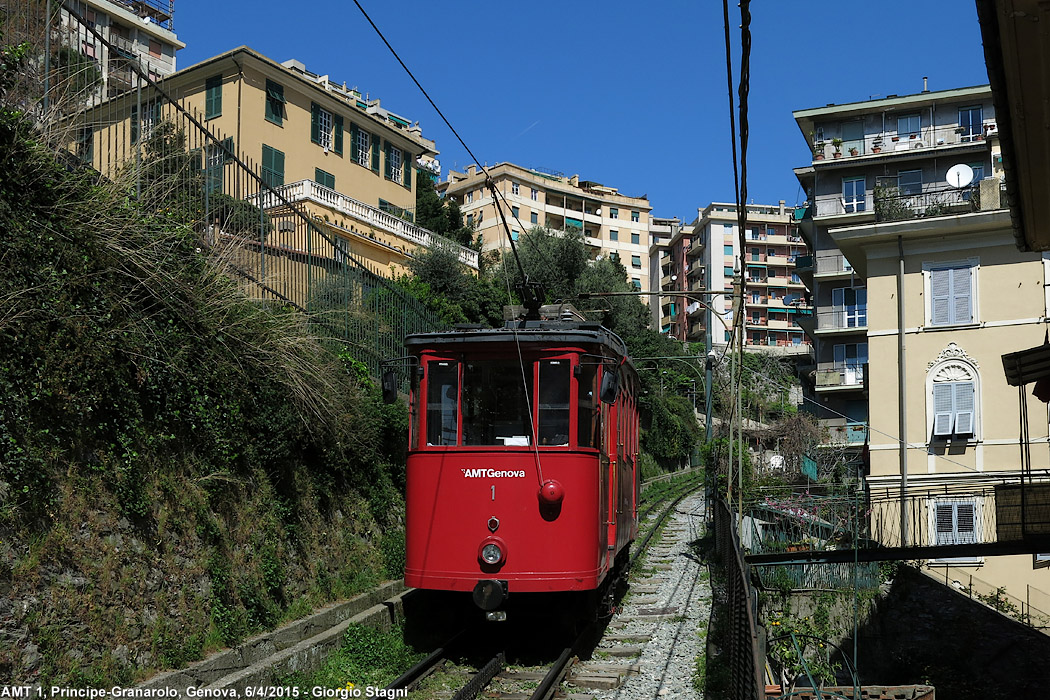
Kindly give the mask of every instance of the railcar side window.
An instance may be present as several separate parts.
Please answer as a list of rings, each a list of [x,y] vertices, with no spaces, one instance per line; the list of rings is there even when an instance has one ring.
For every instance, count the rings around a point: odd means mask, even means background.
[[[433,361],[428,364],[427,399],[427,445],[456,445],[457,439],[458,364],[453,362]]]
[[[538,428],[540,445],[569,445],[570,404],[570,363],[568,359],[542,361],[539,365],[539,413]]]
[[[533,379],[531,365],[527,365],[523,378],[521,365],[516,361],[479,361],[466,364],[464,368],[463,397],[464,445],[530,445],[531,424],[528,407],[532,404],[532,383]]]
[[[596,384],[597,366],[593,364],[587,364],[581,363],[578,381],[578,442],[580,447],[597,447],[600,433],[600,414],[597,403]]]

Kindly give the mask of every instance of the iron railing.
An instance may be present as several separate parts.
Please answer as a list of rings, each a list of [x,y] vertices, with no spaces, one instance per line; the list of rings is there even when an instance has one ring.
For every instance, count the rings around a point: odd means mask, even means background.
[[[97,63],[78,53],[83,36],[92,36],[95,43],[115,49],[70,6],[54,0],[52,21],[45,21],[45,3],[25,3],[0,19],[4,40],[10,44],[27,43],[31,58],[5,95],[6,107],[26,112],[34,118],[40,139],[71,165],[92,169],[110,186],[119,188],[148,216],[162,217],[174,226],[185,226],[199,236],[202,250],[226,266],[248,297],[287,304],[308,313],[316,333],[349,352],[378,375],[381,360],[404,355],[403,340],[406,334],[441,329],[442,323],[365,258],[359,243],[309,214],[303,201],[282,187],[270,187],[260,163],[239,150],[232,136],[205,122],[203,115],[167,92],[135,59],[120,63],[126,90],[113,91],[116,81],[109,80],[109,96],[103,94],[104,78]],[[406,244],[425,246],[437,237],[374,208],[363,215],[404,235]],[[471,256],[460,251],[461,259],[470,264]]]
[[[763,674],[764,656],[758,639],[754,592],[750,584],[749,567],[744,561],[739,539],[733,522],[735,518],[724,501],[718,500],[714,507],[714,522],[717,554],[725,569],[724,606],[712,606],[712,615],[725,615],[718,628],[724,631],[721,653],[717,659],[709,659],[708,663],[717,663],[729,669],[730,697],[742,700],[759,700],[764,694]]]

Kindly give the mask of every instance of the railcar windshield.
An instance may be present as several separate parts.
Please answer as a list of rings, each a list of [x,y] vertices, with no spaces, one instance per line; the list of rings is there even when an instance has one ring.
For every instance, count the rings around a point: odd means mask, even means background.
[[[531,365],[527,364],[524,378],[521,364],[515,360],[470,361],[464,365],[462,406],[463,418],[463,445],[529,445],[532,431],[528,407],[532,405],[532,380]]]
[[[539,404],[538,408],[539,422],[539,444],[544,445],[569,445],[570,405],[570,363],[568,359],[559,359],[539,362]]]
[[[457,441],[458,363],[447,361],[429,362],[427,393],[427,445],[455,445]]]

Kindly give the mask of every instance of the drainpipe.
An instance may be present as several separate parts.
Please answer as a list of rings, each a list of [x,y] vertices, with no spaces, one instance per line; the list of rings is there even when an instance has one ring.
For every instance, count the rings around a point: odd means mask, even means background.
[[[901,547],[906,547],[909,543],[907,512],[907,482],[908,476],[907,457],[908,447],[906,429],[906,365],[905,344],[904,287],[904,257],[902,236],[898,234],[897,241],[899,261],[897,279],[898,321],[898,355],[899,449],[900,472],[901,476],[900,493]]]

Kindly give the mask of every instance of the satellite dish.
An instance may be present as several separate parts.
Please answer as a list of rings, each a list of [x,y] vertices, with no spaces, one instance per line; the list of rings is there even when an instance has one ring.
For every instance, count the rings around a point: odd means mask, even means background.
[[[949,185],[956,188],[960,188],[968,186],[973,180],[974,176],[974,172],[972,168],[965,164],[958,164],[953,166],[947,171],[946,178]]]

